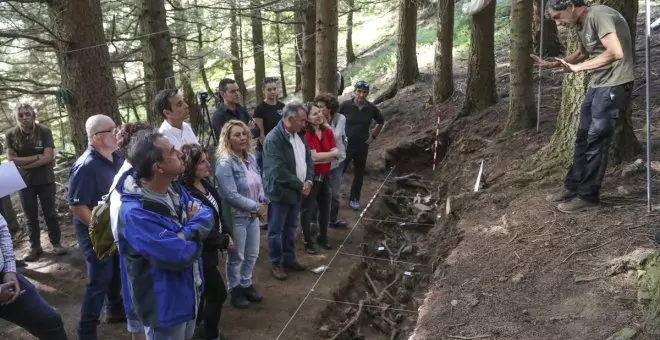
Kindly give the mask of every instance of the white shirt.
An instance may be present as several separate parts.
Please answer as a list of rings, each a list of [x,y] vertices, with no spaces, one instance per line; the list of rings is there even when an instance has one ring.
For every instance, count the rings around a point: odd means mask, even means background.
[[[334,138],[335,136],[336,146],[339,152],[339,157],[337,160],[333,160],[331,164],[331,169],[335,169],[342,162],[346,159],[346,133],[345,129],[346,121],[346,117],[338,112],[334,113],[338,116],[338,120],[336,125],[332,125],[333,122],[331,122]]]
[[[176,149],[180,149],[182,145],[186,144],[191,143],[199,144],[198,140],[189,124],[185,122],[182,123],[182,130],[172,126],[165,119],[159,128],[159,132],[163,134],[173,145]]]
[[[118,240],[118,225],[119,213],[121,205],[121,194],[114,190],[117,185],[119,180],[126,172],[132,168],[132,166],[126,159],[122,166],[114,177],[113,182],[110,188],[110,220],[112,233],[116,243]]]
[[[296,174],[298,178],[301,182],[305,182],[307,172],[306,155],[306,149],[305,145],[296,132],[289,135],[289,141],[293,148],[295,158],[296,166]]]

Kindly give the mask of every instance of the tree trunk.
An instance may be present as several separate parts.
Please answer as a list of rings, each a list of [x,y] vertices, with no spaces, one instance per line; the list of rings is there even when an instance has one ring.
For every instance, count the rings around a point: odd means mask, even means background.
[[[539,158],[542,163],[540,168],[550,170],[567,168],[572,162],[574,147],[574,143],[579,120],[580,107],[586,93],[590,79],[589,73],[586,72],[568,73],[563,76],[562,99],[560,110],[557,117],[556,127],[546,152],[543,156]],[[575,30],[570,30],[565,44],[567,53],[577,50],[581,46],[580,40]]]
[[[255,75],[256,102],[259,103],[263,101],[263,91],[259,90],[262,86],[265,75],[264,40],[261,13],[261,9],[257,7],[260,6],[260,0],[251,0],[251,6],[253,6],[251,22],[252,33],[253,56],[255,67],[254,69]]]
[[[230,12],[230,52],[232,56],[231,62],[234,79],[238,85],[241,96],[244,102],[247,95],[247,90],[244,78],[244,73],[241,61],[241,55],[238,40],[242,38],[238,33],[238,19],[237,21],[238,12],[235,4],[232,0],[232,8]]]
[[[173,6],[185,9],[174,11],[174,20],[173,27],[176,38],[176,54],[178,59],[182,65],[187,65],[188,58],[187,47],[187,42],[188,38],[187,29],[186,10],[188,9],[187,0],[171,0]],[[186,69],[181,71],[179,76],[180,88],[185,101],[189,106],[189,122],[196,134],[199,134],[205,117],[201,116],[201,111],[196,99],[196,95],[191,83],[190,76]]]
[[[295,43],[295,66],[296,64],[295,73],[295,87],[294,92],[298,93],[301,89],[302,85],[302,71],[301,73],[302,66],[303,44],[303,27],[302,23],[295,23],[295,32],[296,36]],[[295,15],[296,21],[302,22],[303,18],[299,11]]]
[[[496,0],[494,0],[481,11],[472,17],[470,53],[468,65],[468,78],[467,82],[465,103],[461,115],[467,115],[473,112],[484,110],[497,102],[495,75],[494,36],[494,19],[496,4]]]
[[[373,101],[376,105],[395,96],[398,90],[409,85],[413,84],[419,75],[416,52],[416,34],[417,12],[417,0],[399,0],[399,16],[397,49],[396,70],[395,81]]]
[[[534,105],[534,92],[529,90],[533,87],[533,61],[529,56],[532,52],[533,45],[532,37],[529,33],[532,28],[533,14],[533,4],[527,0],[513,0],[511,3],[511,34],[510,57],[509,111],[504,133],[509,134],[532,127],[536,121],[536,109]]]
[[[553,57],[560,56],[562,52],[562,46],[559,39],[557,26],[553,20],[545,18],[545,15],[541,13],[541,9],[545,10],[545,4],[547,0],[534,0],[533,5],[534,16],[533,25],[533,43],[535,54],[539,54],[545,57]],[[541,32],[541,21],[543,18],[543,52],[539,53]]]
[[[301,0],[304,9],[303,26],[303,46],[302,81],[302,93],[303,101],[312,101],[315,96],[316,91],[315,87],[316,57],[316,0]]]
[[[610,153],[610,163],[615,164],[632,159],[642,151],[642,147],[637,139],[632,126],[632,95],[626,108],[620,112],[613,138]],[[638,1],[622,0],[601,0],[600,3],[612,7],[621,13],[627,21],[631,33],[633,56],[636,50],[635,44],[637,17],[639,6]]]
[[[446,100],[454,93],[453,64],[453,52],[454,14],[455,0],[439,0],[437,7],[437,17],[438,21],[437,34],[437,38],[435,54],[435,68],[433,86],[433,102],[437,104]]]
[[[280,32],[280,26],[279,22],[281,21],[281,14],[278,12],[276,15],[276,25],[275,30],[276,36],[277,50],[279,66],[280,76],[280,81],[282,89],[282,97],[287,97],[286,79],[284,71],[284,64],[282,56],[282,48]]]
[[[103,31],[102,10],[99,0],[52,0],[48,2],[50,20],[53,31],[58,32],[63,39],[58,41],[58,61],[61,75],[62,87],[66,88],[72,94],[72,101],[67,106],[69,121],[73,139],[73,144],[77,153],[81,153],[86,149],[88,142],[85,129],[85,123],[87,118],[95,114],[105,114],[119,124],[120,117],[116,94],[116,88],[110,63],[110,58]]]
[[[317,93],[337,93],[337,66],[338,20],[338,5],[337,0],[322,0],[317,3],[317,9],[316,13],[317,19],[316,52],[316,89]]]
[[[412,85],[419,76],[419,72],[417,60],[416,49],[417,7],[417,0],[400,0],[397,51],[397,57],[396,80],[397,88],[400,89],[406,86]]]
[[[347,0],[348,12],[346,22],[346,53],[347,65],[351,64],[356,60],[356,56],[353,49],[352,35],[353,25],[353,18],[355,7],[354,0]]]
[[[156,94],[161,90],[169,88],[176,88],[173,68],[171,35],[168,29],[164,0],[140,0],[140,24],[143,36],[142,41],[144,75],[145,85],[145,96],[147,103],[147,117],[149,122],[156,123],[162,121],[162,115],[152,107],[152,101]]]

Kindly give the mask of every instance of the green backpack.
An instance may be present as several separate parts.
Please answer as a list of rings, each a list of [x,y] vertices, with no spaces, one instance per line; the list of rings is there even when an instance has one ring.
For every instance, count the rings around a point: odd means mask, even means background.
[[[89,234],[91,241],[93,250],[99,260],[108,258],[116,254],[118,250],[112,232],[110,214],[110,197],[114,189],[104,196],[99,204],[92,209],[90,225],[89,226]]]

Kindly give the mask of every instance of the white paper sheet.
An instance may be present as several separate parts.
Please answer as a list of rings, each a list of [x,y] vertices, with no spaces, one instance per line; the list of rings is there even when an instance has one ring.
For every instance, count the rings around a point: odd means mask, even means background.
[[[8,162],[0,165],[0,198],[6,196],[23,189],[26,185],[21,176],[14,162]]]

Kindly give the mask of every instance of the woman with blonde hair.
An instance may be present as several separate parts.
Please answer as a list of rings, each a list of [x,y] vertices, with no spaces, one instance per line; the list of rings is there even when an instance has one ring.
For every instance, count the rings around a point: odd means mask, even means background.
[[[238,308],[246,308],[252,303],[262,301],[262,296],[252,285],[252,273],[259,253],[260,235],[260,228],[259,217],[265,215],[267,203],[256,159],[250,152],[251,148],[251,134],[250,129],[243,121],[231,120],[224,124],[220,133],[217,152],[216,173],[220,196],[223,202],[230,205],[234,222],[233,240],[235,245],[227,257],[227,278],[231,304]]]

